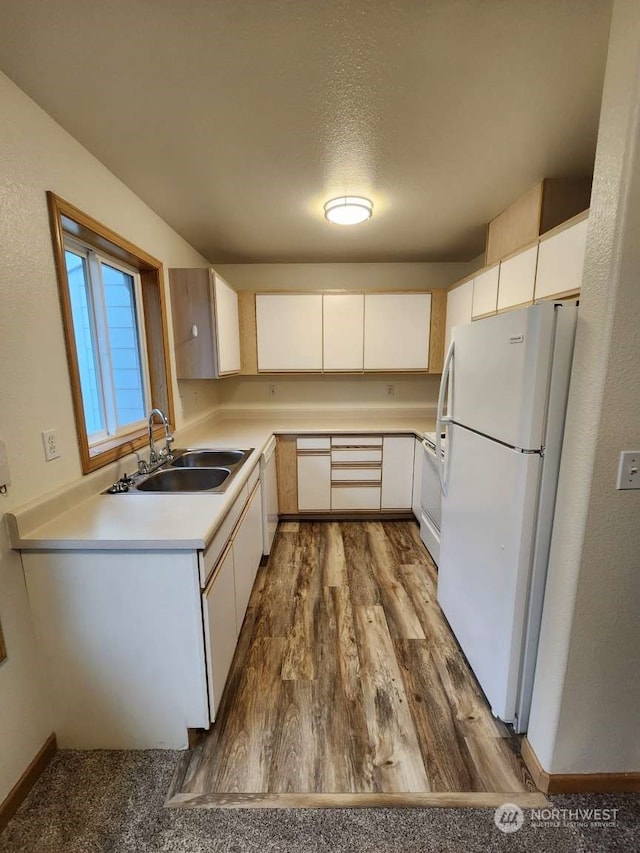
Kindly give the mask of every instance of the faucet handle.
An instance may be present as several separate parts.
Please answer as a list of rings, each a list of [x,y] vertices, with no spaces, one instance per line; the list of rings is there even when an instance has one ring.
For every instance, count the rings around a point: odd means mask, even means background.
[[[137,461],[138,473],[143,474],[148,473],[150,467],[148,462],[141,456],[139,452],[136,451],[135,453]]]

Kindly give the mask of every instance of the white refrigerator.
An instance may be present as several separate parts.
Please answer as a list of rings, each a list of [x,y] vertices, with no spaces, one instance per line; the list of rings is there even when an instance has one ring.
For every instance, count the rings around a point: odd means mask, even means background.
[[[443,374],[438,409],[438,436],[447,429],[447,448],[440,470],[443,494],[438,589],[438,601],[491,706],[493,714],[523,733],[527,729],[539,634],[577,314],[576,304],[547,302],[454,328]]]

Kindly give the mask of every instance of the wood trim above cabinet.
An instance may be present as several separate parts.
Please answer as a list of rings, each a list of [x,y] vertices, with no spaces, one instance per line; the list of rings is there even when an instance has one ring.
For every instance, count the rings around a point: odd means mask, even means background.
[[[447,296],[446,290],[443,289],[431,291],[430,339],[429,346],[429,373],[441,374],[444,363],[444,346],[446,330],[446,318]]]

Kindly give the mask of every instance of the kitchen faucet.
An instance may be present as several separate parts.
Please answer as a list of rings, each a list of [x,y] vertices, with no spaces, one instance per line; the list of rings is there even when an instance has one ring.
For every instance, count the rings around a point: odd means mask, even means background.
[[[170,426],[167,417],[161,409],[157,408],[153,408],[150,413],[148,420],[148,429],[150,452],[149,464],[152,466],[161,461],[171,460],[172,456],[171,449],[171,445],[174,439],[170,431]],[[153,433],[154,415],[159,417],[164,427],[165,437],[165,447],[157,453]]]

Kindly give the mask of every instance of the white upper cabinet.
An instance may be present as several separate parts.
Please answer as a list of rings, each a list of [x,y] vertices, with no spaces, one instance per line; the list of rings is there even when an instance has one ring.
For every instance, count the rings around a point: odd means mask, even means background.
[[[212,269],[170,269],[169,276],[177,379],[198,379],[213,378],[239,372],[241,368],[239,322],[237,293]]]
[[[499,266],[498,264],[481,273],[473,279],[472,319],[474,319],[496,313],[497,307],[499,272]]]
[[[588,220],[586,218],[576,223],[540,240],[537,272],[535,286],[535,299],[539,299],[568,294],[579,291],[581,287]]]
[[[364,370],[427,370],[429,365],[431,297],[430,293],[366,293],[365,298],[364,339]]]
[[[450,344],[452,330],[454,326],[470,323],[472,319],[473,285],[473,280],[470,280],[448,292],[447,297],[446,319],[445,326],[445,356],[447,352]]]
[[[325,371],[363,370],[364,310],[364,293],[323,293],[323,366]]]
[[[322,294],[290,293],[282,294],[256,293],[257,358],[259,371],[321,371],[323,358],[322,319]]]
[[[537,244],[501,262],[500,266],[498,296],[497,309],[502,310],[533,303],[538,251]]]
[[[239,322],[238,299],[237,294],[222,277],[215,273],[213,279],[214,304],[217,352],[218,375],[224,375],[239,372],[241,368]]]

